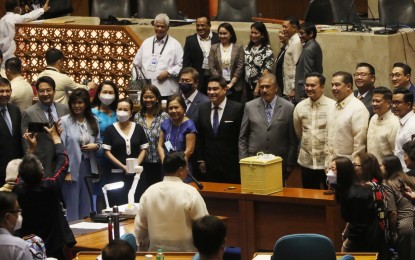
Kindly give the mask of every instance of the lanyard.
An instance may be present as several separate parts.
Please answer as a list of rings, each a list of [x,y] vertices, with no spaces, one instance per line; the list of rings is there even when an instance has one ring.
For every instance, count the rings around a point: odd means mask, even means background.
[[[166,46],[167,42],[169,38],[169,35],[167,35],[167,36],[161,51],[159,54],[160,55],[162,54]],[[154,38],[152,49],[152,54],[154,54],[154,47],[156,40],[156,38]]]

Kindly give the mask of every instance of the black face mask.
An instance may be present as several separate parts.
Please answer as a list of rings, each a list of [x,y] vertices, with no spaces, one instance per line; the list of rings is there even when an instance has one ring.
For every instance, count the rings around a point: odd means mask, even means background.
[[[188,83],[179,83],[179,87],[182,92],[183,93],[185,94],[190,92],[192,89],[192,84]]]

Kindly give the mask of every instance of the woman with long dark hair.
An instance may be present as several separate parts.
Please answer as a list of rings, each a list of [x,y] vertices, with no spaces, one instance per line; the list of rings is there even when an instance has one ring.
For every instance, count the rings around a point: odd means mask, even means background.
[[[218,32],[220,43],[214,44],[211,47],[209,57],[209,65],[211,73],[211,76],[222,76],[227,81],[228,97],[232,100],[239,102],[241,102],[245,82],[243,78],[244,72],[244,53],[243,46],[237,43],[237,38],[234,29],[231,24],[226,22],[219,25]]]
[[[389,232],[390,244],[394,245],[398,252],[400,259],[410,259],[411,237],[414,231],[414,219],[415,215],[414,211],[414,207],[411,200],[405,196],[403,192],[408,188],[415,191],[415,178],[404,173],[399,158],[394,155],[387,155],[383,157],[381,167],[383,173],[385,177],[385,192],[387,200],[387,206],[386,210],[389,223]]]
[[[157,87],[151,85],[147,85],[142,90],[140,100],[141,107],[139,112],[134,116],[134,121],[144,129],[149,145],[143,163],[144,170],[141,175],[138,192],[142,194],[147,188],[153,184],[162,180],[162,176],[161,161],[157,150],[160,134],[160,130],[161,124],[165,119],[169,118],[169,115],[163,111],[161,104],[161,94]]]
[[[367,185],[361,183],[356,175],[354,166],[350,159],[346,157],[338,157],[333,160],[336,168],[337,182],[335,189],[335,198],[341,205],[341,216],[346,223],[346,227],[342,235],[343,241],[342,252],[378,252],[382,250],[381,245],[381,233],[378,225],[376,209],[372,195]]]
[[[69,168],[62,189],[63,196],[67,207],[67,217],[68,221],[73,221],[81,219],[88,216],[91,210],[90,199],[84,178],[92,173],[98,174],[95,152],[101,148],[101,143],[98,122],[91,110],[91,104],[89,94],[85,89],[76,89],[70,94],[68,104],[71,113],[61,118],[62,131],[61,135],[62,141],[65,146],[69,159]]]
[[[269,35],[266,27],[264,23],[260,22],[256,22],[251,25],[250,40],[244,51],[245,53],[245,79],[247,83],[247,97],[250,101],[255,95],[255,97],[259,96],[259,89],[257,86],[258,79],[265,73],[271,72],[274,64],[274,55],[272,50],[270,46]]]

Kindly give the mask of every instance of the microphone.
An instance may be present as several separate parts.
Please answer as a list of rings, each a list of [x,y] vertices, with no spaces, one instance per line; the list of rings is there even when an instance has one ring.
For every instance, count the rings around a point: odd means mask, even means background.
[[[203,184],[198,181],[189,171],[188,174],[191,178],[196,184],[199,189],[202,190],[203,190]]]

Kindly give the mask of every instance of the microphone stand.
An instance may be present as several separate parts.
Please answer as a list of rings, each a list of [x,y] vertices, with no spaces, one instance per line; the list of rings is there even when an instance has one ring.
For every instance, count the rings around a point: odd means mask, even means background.
[[[346,30],[342,32],[349,32],[349,28],[350,18],[351,12],[353,11],[354,3],[355,5],[355,0],[352,0],[351,4],[348,9],[347,17],[346,18]],[[351,31],[353,28],[352,26],[352,28]]]
[[[188,174],[195,183],[200,190],[203,190],[203,184],[198,181],[189,171]]]

